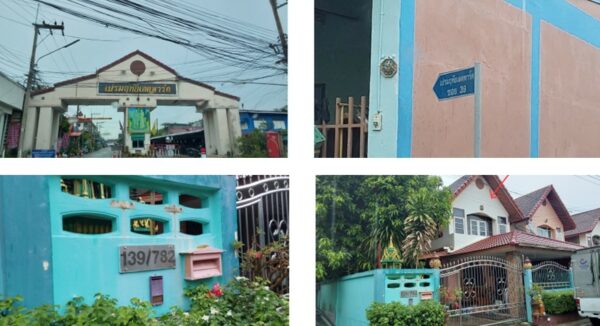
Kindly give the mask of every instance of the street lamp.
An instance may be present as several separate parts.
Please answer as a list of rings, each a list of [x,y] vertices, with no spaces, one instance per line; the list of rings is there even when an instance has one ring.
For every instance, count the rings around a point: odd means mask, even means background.
[[[80,39],[78,39],[54,50],[42,56],[34,61],[36,52],[37,42],[38,28],[40,27],[36,23],[35,28],[33,47],[29,70],[28,78],[26,88],[26,92],[25,97],[23,103],[21,123],[21,128],[19,136],[18,153],[18,157],[22,157],[22,152],[24,140],[24,136],[28,113],[28,109],[27,105],[30,99],[31,95],[31,91],[33,79],[33,75],[35,72],[34,68],[41,59],[62,49],[67,48],[71,46],[80,41]],[[33,135],[34,139],[35,139],[36,135]],[[46,27],[46,24],[41,27]],[[50,27],[53,28],[60,28],[58,27]],[[35,147],[35,140],[34,144]]]
[[[35,65],[43,58],[62,49],[68,48],[69,47],[75,44],[81,40],[79,39],[76,40],[71,42],[65,45],[50,52],[44,55],[43,55],[35,61]]]

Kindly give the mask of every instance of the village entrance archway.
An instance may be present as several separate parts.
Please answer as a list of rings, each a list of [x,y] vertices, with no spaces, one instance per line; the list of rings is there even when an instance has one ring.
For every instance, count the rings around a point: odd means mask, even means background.
[[[198,112],[202,113],[204,133],[207,156],[225,156],[237,154],[236,139],[241,136],[239,117],[239,98],[219,91],[211,86],[179,75],[175,70],[144,53],[137,50],[97,70],[96,73],[56,83],[53,87],[33,92],[26,106],[27,116],[24,122],[24,132],[20,146],[23,156],[29,156],[34,149],[55,149],[58,137],[60,116],[66,111],[69,105],[113,105],[117,103],[118,110],[124,114],[124,148],[129,152],[145,155],[150,149],[150,112],[158,106],[194,106]]]

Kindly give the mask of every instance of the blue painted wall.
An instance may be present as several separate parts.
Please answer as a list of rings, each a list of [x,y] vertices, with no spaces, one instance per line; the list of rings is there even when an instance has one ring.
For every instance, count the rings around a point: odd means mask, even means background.
[[[440,276],[439,270],[431,269],[378,269],[345,276],[337,280],[321,283],[317,299],[317,306],[327,317],[335,321],[336,325],[369,325],[366,316],[366,311],[373,302],[389,303],[394,302],[409,303],[408,299],[400,297],[400,291],[415,290],[419,293],[425,291],[433,291],[433,300],[439,301]],[[400,283],[401,287],[390,289],[386,288],[389,283]],[[416,283],[415,287],[404,287],[408,283]],[[421,299],[415,298],[412,304],[417,304]]]
[[[246,111],[240,110],[240,122],[242,134],[247,134],[260,127],[254,123],[254,119],[261,120],[266,120],[266,128],[262,131],[276,131],[282,129],[275,129],[273,121],[283,121],[286,130],[288,128],[287,119],[287,112],[281,112],[273,113],[266,111]],[[256,115],[256,118],[253,116]]]
[[[375,131],[369,125],[369,138],[368,157],[410,157],[412,153],[413,78],[415,47],[415,7],[419,2],[415,0],[373,0],[372,47],[371,45],[370,121],[377,112],[383,115],[382,131]],[[540,127],[540,44],[541,34],[540,23],[544,21],[600,49],[600,20],[564,0],[502,0],[530,14],[532,18],[532,36],[530,120],[530,157],[539,157]],[[392,57],[398,62],[398,74],[392,78],[383,78],[379,71],[379,64],[384,57]],[[382,94],[394,94],[394,96],[382,96]]]
[[[2,176],[0,180],[0,265],[1,277],[0,286],[0,295],[9,296],[22,295],[25,300],[23,304],[30,307],[53,302],[53,290],[52,277],[53,269],[49,203],[48,178],[41,176]]]
[[[75,296],[83,296],[87,302],[93,301],[94,294],[102,293],[118,299],[121,304],[128,304],[133,296],[149,301],[149,276],[163,275],[164,303],[154,309],[159,314],[166,313],[171,306],[189,307],[183,295],[184,288],[202,282],[210,285],[216,282],[225,284],[238,273],[239,267],[231,247],[237,228],[235,202],[235,178],[218,176],[178,176],[118,177],[98,176],[91,179],[112,186],[113,199],[87,199],[61,192],[59,176],[43,177],[0,177],[3,189],[24,189],[19,192],[12,191],[9,201],[29,203],[26,207],[4,204],[8,196],[2,196],[3,204],[1,208],[4,226],[9,215],[12,229],[0,229],[4,248],[14,248],[19,254],[9,253],[5,262],[14,264],[17,259],[30,268],[21,268],[20,280],[9,279],[5,284],[17,284],[25,289],[19,293],[25,296],[27,307],[45,303],[64,304]],[[173,244],[176,251],[176,269],[156,270],[119,274],[119,247],[125,245],[155,245]],[[200,281],[184,281],[183,252],[191,251],[203,243],[226,251],[223,255],[223,276]],[[114,219],[113,231],[107,234],[91,235],[67,232],[62,229],[62,216],[72,214],[94,214]],[[163,205],[148,205],[135,202],[135,209],[124,210],[110,206],[113,200],[129,201],[129,186],[147,188],[162,192],[165,196]],[[130,219],[137,217],[152,217],[168,223],[163,234],[150,236],[130,232]],[[180,193],[202,197],[203,208],[195,209],[184,207],[182,212],[175,215],[164,210],[167,205],[177,204]],[[194,220],[205,224],[202,235],[194,236],[179,233],[180,220]],[[29,211],[45,223],[44,232],[40,232],[38,224],[26,219],[14,219]],[[32,229],[32,241],[22,241],[20,229]],[[43,258],[51,262],[48,273],[40,273]],[[5,263],[6,275],[14,278],[14,274]],[[6,288],[9,295],[17,294],[14,289]],[[42,246],[45,251],[37,250]]]

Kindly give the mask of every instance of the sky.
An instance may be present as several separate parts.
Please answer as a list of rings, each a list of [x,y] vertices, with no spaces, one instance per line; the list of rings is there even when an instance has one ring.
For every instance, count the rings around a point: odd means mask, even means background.
[[[139,49],[173,68],[181,75],[210,84],[219,90],[240,97],[243,109],[273,110],[287,105],[287,87],[266,85],[245,85],[209,82],[213,80],[232,80],[231,71],[226,68],[215,71],[216,63],[208,61],[185,47],[168,42],[112,29],[68,15],[41,4],[39,11],[38,22],[65,22],[65,37],[58,33],[45,39],[38,47],[37,58],[74,40],[80,38],[78,43],[41,59],[38,64],[38,70],[51,72],[43,75],[44,82],[53,83],[95,72],[99,68],[118,59],[131,52]],[[0,70],[15,79],[23,80],[28,69],[33,39],[33,29],[31,25],[35,20],[37,3],[33,0],[0,0],[0,28],[3,32],[0,37]],[[203,8],[245,23],[267,29],[272,32],[274,44],[277,39],[277,31],[271,7],[268,0],[243,1],[239,0],[201,0],[193,3]],[[158,118],[159,124],[167,122],[189,122],[199,120],[201,116],[193,107],[158,107],[152,114],[152,121]],[[119,130],[119,121],[124,118],[112,106],[99,106],[85,107],[81,106],[81,110],[85,115],[106,116],[114,118],[101,124],[106,138],[115,138]],[[263,80],[270,83],[287,84],[287,74]],[[287,33],[287,6],[283,6],[278,10]],[[16,54],[22,60],[10,62],[1,59],[6,55],[6,51]],[[76,112],[76,107],[69,107],[69,115]],[[39,36],[40,40],[45,36],[46,32]]]
[[[553,185],[565,205],[571,214],[574,214],[598,208],[600,208],[600,176],[511,176],[505,181],[505,185],[514,199],[548,185]],[[453,176],[441,176],[445,186],[449,185],[461,176],[455,175]],[[499,175],[500,179],[504,179],[505,175]]]

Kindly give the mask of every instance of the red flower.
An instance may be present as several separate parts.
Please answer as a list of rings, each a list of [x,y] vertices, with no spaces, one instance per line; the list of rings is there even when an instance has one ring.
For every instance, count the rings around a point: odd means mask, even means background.
[[[223,295],[223,292],[221,288],[219,283],[215,283],[212,288],[209,292],[210,294],[216,296],[214,297],[219,297]]]

